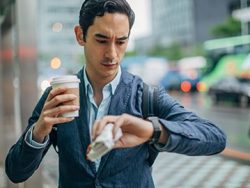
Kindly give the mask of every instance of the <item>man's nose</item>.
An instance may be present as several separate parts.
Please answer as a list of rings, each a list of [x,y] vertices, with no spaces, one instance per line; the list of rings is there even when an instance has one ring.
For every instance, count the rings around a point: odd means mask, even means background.
[[[117,56],[117,50],[115,44],[111,43],[113,44],[108,45],[105,53],[105,57],[111,60],[115,59]]]

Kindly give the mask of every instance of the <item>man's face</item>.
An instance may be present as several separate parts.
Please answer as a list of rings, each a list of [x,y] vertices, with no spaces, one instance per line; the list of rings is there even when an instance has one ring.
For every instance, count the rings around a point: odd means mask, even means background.
[[[128,17],[124,14],[115,13],[113,14],[109,13],[105,13],[103,17],[96,17],[93,24],[89,27],[87,32],[86,41],[84,41],[84,47],[86,59],[86,67],[87,73],[91,80],[92,81],[96,81],[98,82],[102,80],[110,81],[114,78],[118,70],[119,65],[124,55],[128,42],[129,28],[129,24]]]

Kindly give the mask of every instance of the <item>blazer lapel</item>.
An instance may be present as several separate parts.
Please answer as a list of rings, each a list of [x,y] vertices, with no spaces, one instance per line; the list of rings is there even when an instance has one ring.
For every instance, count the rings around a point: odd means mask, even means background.
[[[83,160],[85,160],[84,164],[89,164],[85,167],[92,169],[91,170],[94,175],[96,173],[95,164],[92,162],[88,160],[86,160],[86,154],[87,148],[90,143],[90,132],[88,124],[89,120],[87,107],[87,103],[86,96],[84,80],[83,73],[83,68],[78,74],[79,79],[81,80],[79,88],[80,93],[79,97],[80,101],[80,106],[79,117],[77,118],[76,119],[78,127],[78,130],[82,148],[83,154]]]

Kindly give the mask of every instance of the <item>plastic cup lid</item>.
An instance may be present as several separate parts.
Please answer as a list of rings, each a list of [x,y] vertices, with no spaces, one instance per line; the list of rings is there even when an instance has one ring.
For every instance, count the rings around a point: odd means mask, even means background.
[[[65,76],[60,76],[52,78],[51,85],[62,83],[76,82],[78,83],[80,82],[80,78],[79,80],[78,77],[74,75],[63,75]]]

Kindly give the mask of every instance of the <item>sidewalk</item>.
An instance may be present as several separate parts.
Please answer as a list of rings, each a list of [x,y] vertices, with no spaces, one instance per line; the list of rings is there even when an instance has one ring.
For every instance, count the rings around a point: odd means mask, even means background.
[[[154,165],[153,170],[153,176],[155,183],[156,188],[225,188],[250,188],[250,165],[244,164],[237,161],[225,158],[220,155],[210,156],[205,156],[193,157],[181,155],[170,153],[160,153]],[[44,183],[44,188],[57,188],[57,181],[58,177],[57,166],[57,157],[54,151],[50,150],[44,161],[44,169],[43,173]],[[3,172],[3,167],[0,166],[0,188],[7,188],[3,178],[4,170]]]
[[[250,188],[250,166],[245,164],[240,163],[236,161],[224,158],[218,155],[214,156],[209,156],[193,157],[167,153],[161,153],[154,165],[153,176],[156,184],[156,188],[221,188]]]

